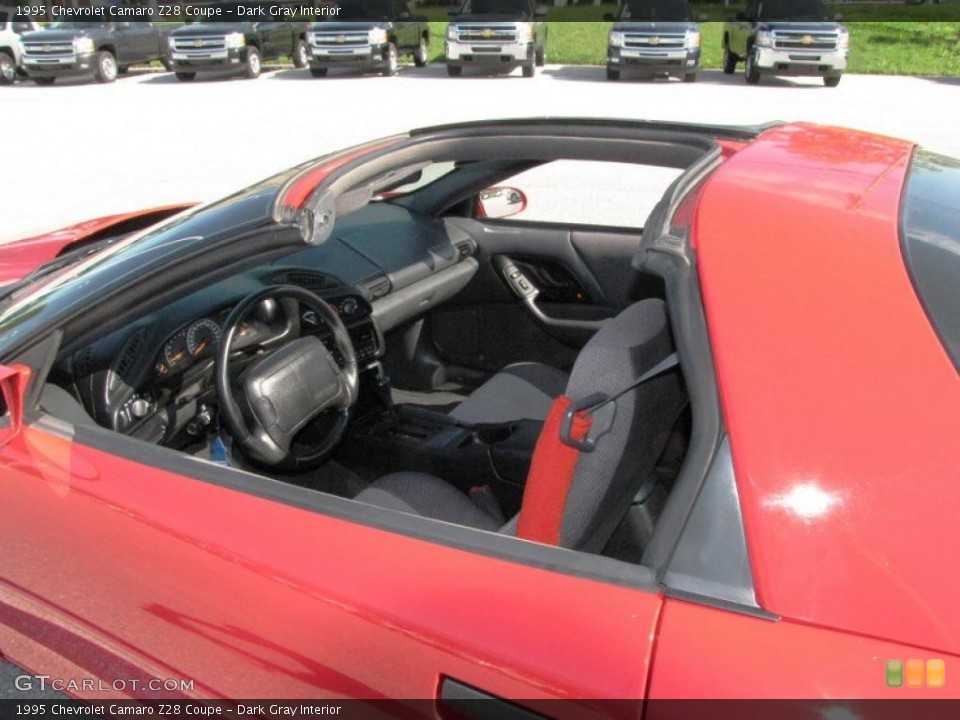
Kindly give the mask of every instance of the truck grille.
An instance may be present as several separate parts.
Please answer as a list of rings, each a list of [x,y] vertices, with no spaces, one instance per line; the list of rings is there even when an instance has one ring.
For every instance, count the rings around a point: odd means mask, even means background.
[[[458,30],[458,37],[460,42],[471,43],[475,44],[486,43],[502,44],[513,43],[517,42],[517,31],[512,27],[479,26],[477,27],[466,27]]]
[[[184,36],[174,38],[174,50],[178,52],[188,53],[193,52],[200,52],[207,53],[211,51],[220,51],[226,48],[225,36]]]
[[[834,33],[790,31],[776,31],[773,36],[775,49],[791,50],[836,51],[838,44],[838,36]]]
[[[310,43],[313,47],[322,48],[339,48],[364,47],[370,45],[369,37],[367,33],[348,32],[341,33],[312,33],[309,37]]]
[[[73,41],[59,41],[46,43],[33,41],[23,43],[24,54],[29,57],[36,58],[60,58],[74,56]]]
[[[685,34],[628,33],[624,35],[624,47],[638,49],[675,49],[684,47],[685,41]]]

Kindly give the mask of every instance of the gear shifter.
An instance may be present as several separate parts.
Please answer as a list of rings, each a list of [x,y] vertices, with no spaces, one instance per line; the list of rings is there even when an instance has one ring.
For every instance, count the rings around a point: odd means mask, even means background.
[[[393,421],[397,423],[397,416],[393,401],[391,390],[391,381],[389,375],[383,372],[382,367],[378,367],[376,376],[373,379],[372,386],[377,398],[378,402],[381,406],[390,416]]]

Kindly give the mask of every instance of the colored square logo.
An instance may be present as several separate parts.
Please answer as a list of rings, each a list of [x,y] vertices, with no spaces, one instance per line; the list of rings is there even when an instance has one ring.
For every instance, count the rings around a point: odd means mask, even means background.
[[[924,686],[925,664],[923,660],[917,659],[908,659],[906,662],[906,685],[910,688],[921,688]]]
[[[888,687],[895,688],[903,686],[904,677],[904,666],[902,660],[888,660],[886,664],[886,683]]]
[[[928,688],[942,688],[945,684],[945,662],[941,659],[929,659],[926,664],[926,683]]]

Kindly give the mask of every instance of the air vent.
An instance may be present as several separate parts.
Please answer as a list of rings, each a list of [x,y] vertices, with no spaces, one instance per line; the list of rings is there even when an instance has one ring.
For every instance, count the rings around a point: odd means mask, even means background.
[[[127,380],[138,358],[146,340],[146,331],[141,329],[129,338],[119,354],[112,367],[113,373],[110,384],[114,388],[118,379]]]
[[[314,292],[328,288],[337,284],[326,276],[318,273],[290,272],[276,278],[277,281],[295,285]]]
[[[364,283],[364,287],[368,293],[371,300],[375,300],[388,294],[391,290],[391,283],[388,277],[384,275],[380,275]]]
[[[461,260],[467,257],[472,257],[476,251],[476,244],[471,240],[468,239],[455,242],[455,246],[458,252],[459,259]]]

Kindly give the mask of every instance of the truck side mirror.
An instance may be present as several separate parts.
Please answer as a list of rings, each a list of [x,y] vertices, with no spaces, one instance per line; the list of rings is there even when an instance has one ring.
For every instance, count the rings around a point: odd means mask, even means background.
[[[22,364],[11,366],[0,366],[0,447],[4,446],[16,437],[21,430],[25,411],[25,398],[31,373],[30,369]]]
[[[544,20],[547,16],[547,10],[544,6],[535,8],[534,17],[539,20]]]
[[[612,13],[605,13],[603,16],[604,21],[611,22],[615,22],[616,20],[616,16]]]
[[[397,19],[402,20],[407,20],[411,19],[411,15],[409,11],[404,10],[399,13],[398,12]]]
[[[834,20],[838,22],[842,21],[844,18],[843,14],[839,13],[838,13],[834,15]]]
[[[477,216],[492,219],[499,219],[513,216],[522,212],[527,208],[527,197],[521,190],[511,187],[493,187],[481,192],[478,197]]]
[[[451,6],[447,8],[447,13],[449,17],[456,17],[459,13],[459,8],[455,6]]]
[[[697,17],[697,22],[706,22],[709,20],[709,16],[706,14],[699,14]]]

